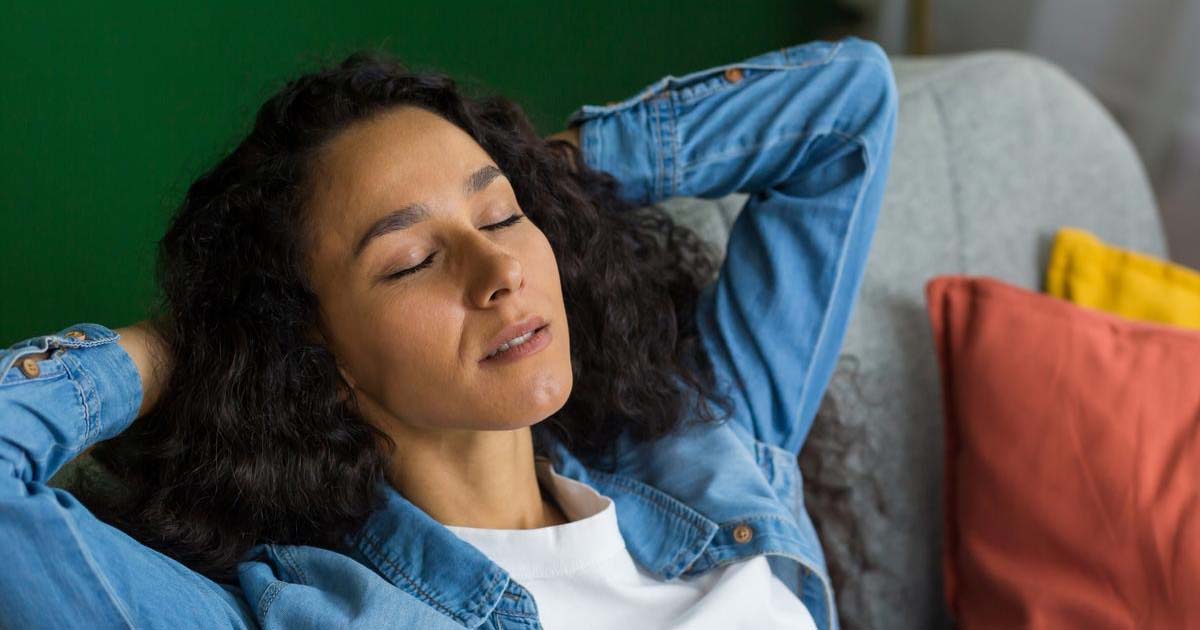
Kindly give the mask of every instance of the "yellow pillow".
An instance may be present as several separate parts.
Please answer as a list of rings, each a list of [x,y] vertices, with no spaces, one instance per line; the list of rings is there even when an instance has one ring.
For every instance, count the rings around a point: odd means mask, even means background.
[[[1200,272],[1137,252],[1108,245],[1089,232],[1076,228],[1063,227],[1056,235],[1047,271],[1046,290],[1051,295],[1068,300],[1079,305],[1099,309],[1132,319],[1171,324],[1183,327],[1200,329]]]

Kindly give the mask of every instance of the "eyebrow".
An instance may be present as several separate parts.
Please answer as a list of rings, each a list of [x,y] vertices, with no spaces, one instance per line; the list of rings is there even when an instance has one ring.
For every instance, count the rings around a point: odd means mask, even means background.
[[[429,207],[422,202],[414,202],[388,213],[376,221],[371,226],[358,240],[353,250],[353,258],[357,259],[370,242],[384,235],[395,231],[404,230],[428,218],[431,214]],[[506,177],[498,167],[489,164],[478,169],[469,175],[463,183],[464,196],[470,196],[484,189],[497,177]]]

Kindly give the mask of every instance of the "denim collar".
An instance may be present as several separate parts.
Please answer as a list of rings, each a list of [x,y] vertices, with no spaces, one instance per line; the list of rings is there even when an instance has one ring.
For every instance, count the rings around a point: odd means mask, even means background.
[[[689,572],[696,573],[731,560],[779,548],[806,547],[793,516],[781,504],[756,465],[753,447],[748,450],[729,424],[681,430],[652,444],[634,442],[626,433],[618,441],[616,469],[609,473],[586,466],[558,441],[547,440],[550,458],[557,473],[589,485],[615,502],[619,527],[632,557],[658,579],[669,580]],[[507,571],[410,502],[384,480],[376,485],[385,500],[383,507],[372,514],[358,532],[346,538],[349,554],[367,562],[392,583],[468,627],[480,626],[500,603],[511,581]],[[734,543],[731,532],[737,524],[755,522],[766,535],[751,545]],[[731,551],[714,552],[714,545]],[[814,565],[813,555],[801,554]]]

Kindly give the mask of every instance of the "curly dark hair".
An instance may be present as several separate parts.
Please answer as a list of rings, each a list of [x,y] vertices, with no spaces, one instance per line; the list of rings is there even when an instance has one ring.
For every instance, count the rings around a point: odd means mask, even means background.
[[[383,476],[392,440],[361,417],[329,349],[305,333],[316,326],[317,300],[305,275],[306,211],[318,149],[345,128],[401,105],[423,107],[468,132],[510,178],[525,214],[546,234],[558,261],[570,332],[574,389],[565,407],[534,427],[535,452],[546,453],[545,439],[556,438],[587,463],[605,468],[618,435],[626,431],[637,441],[656,440],[691,422],[723,423],[732,407],[728,397],[717,394],[712,365],[699,342],[693,315],[699,291],[714,279],[720,264],[713,248],[659,206],[636,207],[622,198],[616,178],[588,167],[575,144],[541,138],[519,105],[499,95],[470,96],[450,77],[437,71],[415,71],[388,53],[371,49],[289,82],[260,107],[249,135],[190,186],[159,245],[156,273],[161,292],[151,320],[172,355],[173,369],[155,408],[118,436],[94,447],[92,456],[118,485],[80,482],[79,494],[98,517],[217,582],[233,582],[242,555],[258,542],[338,548],[379,505],[372,486]],[[719,416],[704,401],[715,401],[725,412]]]

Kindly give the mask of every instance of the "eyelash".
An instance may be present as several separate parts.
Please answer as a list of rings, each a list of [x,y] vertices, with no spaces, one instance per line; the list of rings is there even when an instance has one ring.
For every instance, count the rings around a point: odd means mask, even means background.
[[[413,267],[396,272],[386,276],[386,279],[391,280],[406,276],[429,266],[433,262],[436,252],[428,256],[425,260]],[[525,215],[521,214],[515,214],[504,220],[498,223],[483,227],[480,229],[492,231],[499,230],[511,226],[524,219]]]

